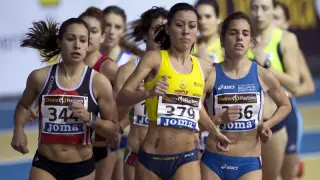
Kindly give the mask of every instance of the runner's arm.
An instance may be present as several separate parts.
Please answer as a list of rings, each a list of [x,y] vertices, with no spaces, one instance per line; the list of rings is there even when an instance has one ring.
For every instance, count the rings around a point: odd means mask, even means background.
[[[300,78],[299,80],[300,75],[299,66],[298,67],[299,56],[298,52],[299,48],[298,42],[296,36],[291,33],[287,32],[285,33],[284,33],[283,37],[280,43],[280,47],[283,58],[283,65],[285,69],[285,73],[279,71],[274,68],[273,67],[269,68],[274,74],[282,86],[283,86],[289,91],[294,93],[297,88],[299,88]]]
[[[126,81],[122,88],[119,92],[117,96],[116,101],[118,106],[131,106],[148,98],[148,91],[140,91],[138,87],[140,83],[144,80],[153,69],[156,69],[157,63],[161,62],[161,57],[160,52],[156,51],[150,51],[145,54],[145,55],[140,61],[137,67]]]
[[[311,73],[306,62],[306,61],[305,57],[303,53],[300,48],[300,50],[299,53],[301,57],[299,62],[300,72],[301,81],[302,81],[300,85],[293,94],[295,97],[299,97],[313,94],[315,90],[315,86],[313,81]]]
[[[40,77],[45,74],[43,74],[44,69],[39,70],[35,70],[29,74],[26,85],[26,87],[16,107],[14,115],[14,129],[16,130],[20,130],[24,128],[26,117],[29,117],[29,112],[32,105],[38,96],[40,92],[39,90],[43,85],[45,81],[45,77]]]
[[[258,70],[259,72],[259,76],[266,87],[264,89],[277,106],[276,110],[270,118],[270,119],[265,122],[269,128],[273,128],[272,127],[280,122],[290,113],[291,109],[291,105],[289,100],[288,97],[275,76],[268,70],[261,67],[260,66]]]
[[[96,130],[99,135],[106,137],[111,136],[115,136],[117,135],[119,131],[119,127],[117,113],[116,104],[114,99],[112,87],[110,82],[104,75],[97,73],[94,74],[93,83],[93,90],[96,97],[99,108],[99,112],[101,116],[101,120],[100,118],[96,118],[96,119],[91,126],[94,130]]]

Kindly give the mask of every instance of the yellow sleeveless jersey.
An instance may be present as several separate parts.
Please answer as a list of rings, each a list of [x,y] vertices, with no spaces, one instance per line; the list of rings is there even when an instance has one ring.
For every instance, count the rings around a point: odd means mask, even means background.
[[[169,85],[166,95],[154,97],[146,100],[146,105],[148,117],[149,121],[157,121],[157,125],[178,128],[184,128],[194,130],[199,130],[198,124],[200,108],[201,108],[201,99],[203,92],[205,86],[204,81],[203,73],[197,58],[191,55],[190,56],[193,64],[193,68],[190,74],[181,74],[174,70],[171,64],[168,52],[162,49],[161,54],[162,59],[160,68],[155,78],[151,81],[145,83],[145,90],[151,90],[159,80],[161,80],[164,76],[168,77],[167,81]]]
[[[283,34],[283,31],[280,29],[276,28],[273,32],[272,38],[268,45],[264,48],[265,56],[266,59],[270,60],[271,64],[271,66],[278,70],[278,71],[283,72],[284,70],[284,68],[280,56],[278,48]],[[250,59],[254,59],[254,56],[251,50],[250,51],[249,49],[248,56]]]
[[[220,40],[216,40],[216,41],[210,44],[207,48],[208,54],[210,58],[211,58],[214,63],[219,63],[223,61],[224,61],[224,53],[223,53],[221,45]],[[198,52],[198,47],[195,43],[192,53],[193,54],[199,53]]]

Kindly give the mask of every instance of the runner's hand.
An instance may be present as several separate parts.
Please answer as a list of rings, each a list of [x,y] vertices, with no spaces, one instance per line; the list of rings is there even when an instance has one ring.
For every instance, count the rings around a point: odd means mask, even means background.
[[[162,80],[159,80],[151,90],[147,92],[148,94],[147,96],[150,98],[160,95],[162,95],[166,94],[166,91],[169,86],[170,85],[166,82],[168,78],[167,76],[164,76]]]
[[[13,149],[23,154],[25,154],[29,152],[28,148],[27,147],[28,142],[27,139],[26,135],[23,129],[19,130],[14,130],[13,139],[12,137],[11,145]]]

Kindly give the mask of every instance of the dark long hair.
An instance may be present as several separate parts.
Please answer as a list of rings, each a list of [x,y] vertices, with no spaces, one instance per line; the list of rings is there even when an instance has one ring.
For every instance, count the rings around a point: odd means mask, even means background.
[[[127,27],[126,32],[125,38],[130,41],[134,41],[136,45],[136,47],[140,50],[140,54],[136,54],[139,56],[143,56],[144,52],[144,51],[137,47],[143,40],[145,34],[147,34],[151,27],[153,20],[157,19],[161,17],[165,18],[165,20],[168,16],[168,11],[161,7],[155,7],[155,6],[150,9],[144,12],[140,17],[140,19],[135,20],[129,23]]]
[[[71,18],[65,21],[64,21],[60,27],[60,29],[58,23],[50,19],[46,21],[40,20],[42,21],[33,22],[33,27],[29,28],[29,32],[27,33],[26,34],[27,38],[21,41],[21,47],[27,47],[36,49],[40,51],[40,55],[44,58],[42,62],[48,62],[54,57],[60,54],[61,51],[57,43],[57,39],[62,40],[64,34],[69,26],[73,24],[80,24],[84,26],[85,26],[88,31],[88,36],[89,34],[89,30],[88,26],[82,19],[78,18]]]
[[[192,11],[196,14],[197,18],[198,19],[199,19],[199,15],[198,13],[193,6],[187,3],[178,3],[176,4],[170,8],[168,15],[168,18],[167,25],[170,25],[176,13],[180,11]],[[166,32],[165,27],[165,25],[162,25],[158,27],[156,31],[157,35],[155,39],[155,42],[160,44],[160,48],[164,50],[168,50],[170,47],[171,46],[170,37]]]

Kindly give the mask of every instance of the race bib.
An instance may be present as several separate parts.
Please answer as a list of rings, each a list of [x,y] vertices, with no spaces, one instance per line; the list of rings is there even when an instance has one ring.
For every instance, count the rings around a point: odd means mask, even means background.
[[[139,103],[134,106],[134,113],[133,124],[143,126],[148,126],[149,124],[148,117],[147,119],[147,114],[146,110],[145,101]]]
[[[254,93],[240,93],[234,94],[232,93],[228,94],[216,95],[215,101],[215,110],[216,114],[220,114],[222,113],[230,107],[233,106],[237,105],[241,107],[238,119],[227,124],[222,124],[218,126],[220,130],[225,131],[248,131],[257,128],[258,124],[258,121],[262,112],[260,99],[260,95],[259,91]]]
[[[82,104],[87,110],[88,104],[88,97],[81,96],[65,95],[43,95],[42,98],[41,110],[42,116],[42,132],[50,134],[81,134],[85,132],[86,126],[81,120],[73,116],[72,112],[69,108],[70,102],[77,102]]]
[[[178,128],[184,128],[194,130],[199,130],[198,124],[200,108],[201,108],[201,99],[198,97],[194,97],[181,95],[171,94],[166,94],[163,96],[159,96],[158,99],[158,107],[157,112],[158,116],[157,120],[157,124],[161,126],[166,126]]]

